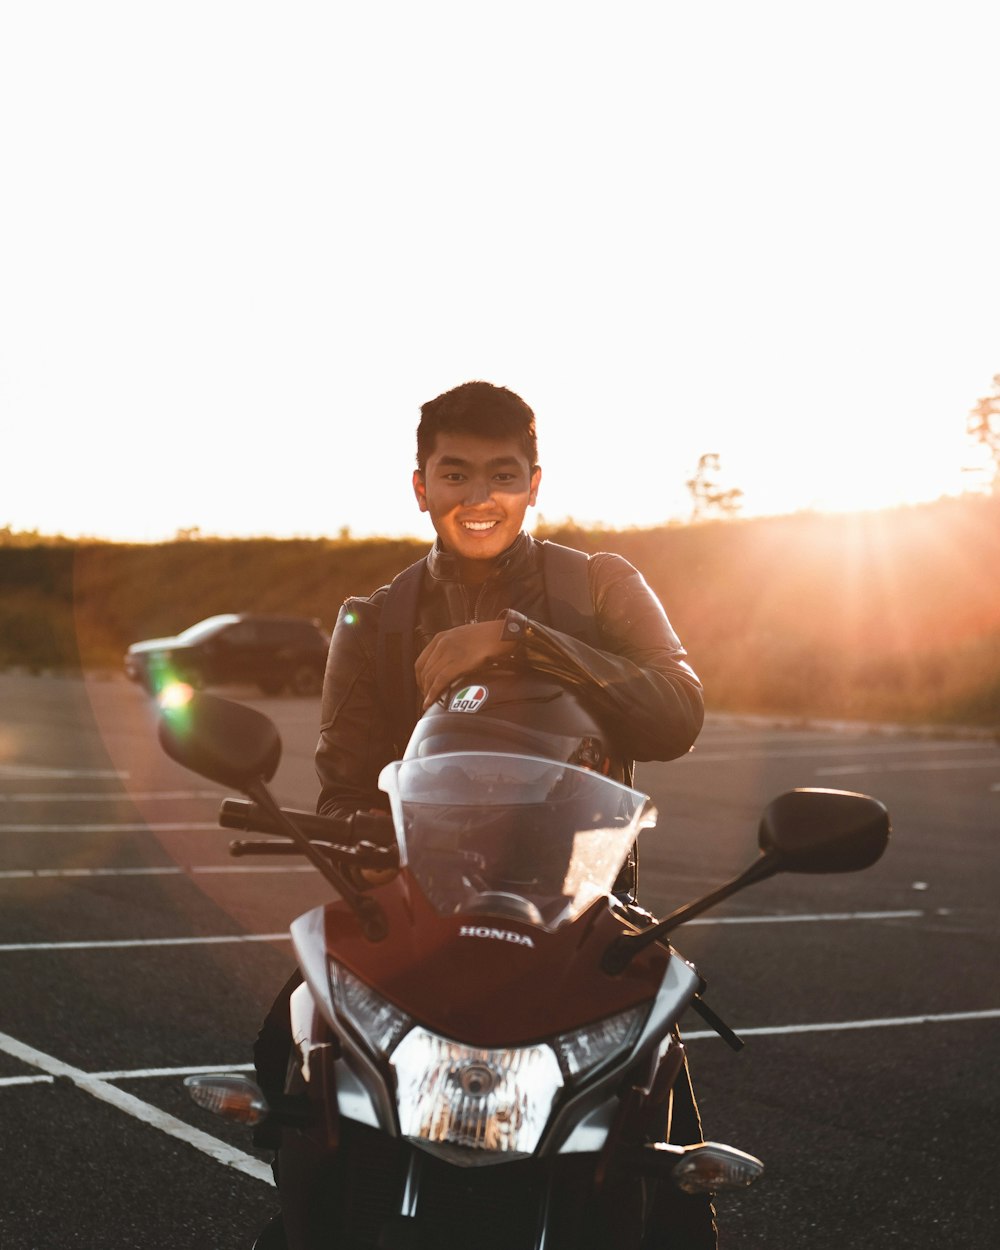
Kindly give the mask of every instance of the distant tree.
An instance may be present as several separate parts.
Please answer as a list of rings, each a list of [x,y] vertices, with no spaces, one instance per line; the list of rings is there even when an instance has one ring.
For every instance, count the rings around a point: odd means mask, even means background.
[[[740,510],[743,490],[732,488],[722,489],[714,476],[722,470],[719,453],[707,453],[700,456],[694,477],[685,483],[692,496],[691,522],[697,522],[713,515],[732,517]]]
[[[0,528],[0,547],[15,547],[19,548],[45,546],[71,546],[74,541],[60,534],[54,535],[41,534],[37,528],[29,531],[17,531],[7,524]]]
[[[968,415],[967,424],[967,432],[977,442],[983,445],[991,456],[993,463],[992,491],[1000,494],[1000,373],[993,377],[993,394],[979,399]]]

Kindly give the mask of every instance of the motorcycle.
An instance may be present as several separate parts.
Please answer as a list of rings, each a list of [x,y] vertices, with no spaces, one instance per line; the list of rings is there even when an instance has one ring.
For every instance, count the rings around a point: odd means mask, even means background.
[[[745,887],[780,872],[830,873],[863,870],[882,856],[890,833],[888,812],[875,798],[841,791],[799,788],[774,799],[761,816],[758,858],[738,877],[658,921],[614,898],[611,887],[637,836],[657,819],[649,796],[587,768],[526,755],[467,750],[394,762],[380,776],[392,810],[340,820],[279,807],[267,787],[281,756],[277,727],[255,709],[191,690],[160,701],[159,740],[174,761],[249,798],[223,801],[222,825],[280,837],[231,843],[232,853],[301,854],[328,880],[337,896],[291,923],[291,937],[303,980],[289,1000],[293,1050],[284,1091],[267,1095],[247,1077],[219,1074],[187,1078],[194,1102],[232,1120],[281,1126],[280,1189],[285,1238],[292,1250],[324,1246],[397,1248],[466,1246],[540,1250],[611,1245],[633,1250],[674,1247],[663,1201],[750,1185],[764,1170],[758,1158],[719,1142],[676,1145],[668,1141],[672,1091],[685,1059],[676,1023],[692,1007],[736,1047],[740,1040],[703,1002],[700,972],[670,945],[674,929]]]

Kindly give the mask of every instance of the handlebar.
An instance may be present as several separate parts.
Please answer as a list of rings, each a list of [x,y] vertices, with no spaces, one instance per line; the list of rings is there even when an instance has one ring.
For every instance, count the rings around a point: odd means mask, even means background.
[[[350,860],[366,867],[390,867],[398,864],[398,854],[391,817],[386,813],[357,812],[348,817],[325,816],[297,809],[281,808],[282,813],[288,816],[306,836],[328,855]],[[219,825],[224,828],[283,836],[275,823],[257,803],[242,799],[228,798],[222,801],[219,812]],[[230,854],[236,857],[254,853],[279,855],[302,854],[301,850],[296,844],[286,841],[235,841],[230,844]]]
[[[381,846],[393,846],[395,841],[392,819],[387,813],[356,812],[349,817],[326,816],[294,808],[281,808],[311,840],[338,841],[350,843],[369,841]],[[275,834],[280,832],[265,811],[256,803],[245,799],[226,798],[221,804],[219,814],[220,827],[248,832]]]

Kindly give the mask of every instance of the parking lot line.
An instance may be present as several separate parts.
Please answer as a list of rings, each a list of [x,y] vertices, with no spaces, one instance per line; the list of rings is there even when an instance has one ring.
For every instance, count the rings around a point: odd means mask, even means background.
[[[288,932],[270,934],[249,934],[172,938],[50,942],[46,943],[16,943],[0,944],[0,953],[42,951],[145,948],[272,942],[290,940]]]
[[[856,921],[874,921],[890,919],[918,918],[927,914],[924,910],[908,909],[907,910],[804,914],[796,913],[748,916],[697,918],[686,922],[686,926],[701,925],[728,925],[782,923],[814,923]],[[934,914],[951,914],[940,910]]]
[[[170,1068],[154,1068],[97,1072],[88,1074],[91,1078],[104,1081],[114,1081],[180,1077],[204,1074],[226,1074],[240,1072],[254,1072],[253,1064],[215,1065],[201,1065]],[[37,1074],[0,1078],[0,1088],[33,1084],[52,1084],[56,1078],[52,1074],[39,1073]]]
[[[102,769],[83,769],[65,768],[17,763],[0,763],[0,780],[52,779],[127,780],[131,777],[128,771]]]
[[[78,792],[74,793],[46,792],[33,792],[6,794],[0,793],[0,803],[11,802],[47,803],[54,802],[84,802],[88,801],[103,802],[138,801],[169,801],[211,799],[218,800],[223,792],[207,791],[163,791],[133,792],[120,790],[99,792]]]
[[[318,871],[310,864],[243,865],[197,865],[120,868],[23,869],[0,870],[0,880],[48,879],[57,878],[128,877],[189,875],[222,875],[292,873],[314,873]]]
[[[928,760],[904,762],[893,762],[878,764],[857,763],[846,765],[818,768],[814,770],[816,776],[834,776],[871,773],[892,773],[916,771],[962,771],[980,769],[1000,770],[1000,757],[990,759],[958,760]]]
[[[867,758],[882,755],[913,755],[919,757],[956,752],[982,751],[990,748],[991,742],[979,739],[953,742],[949,741],[918,742],[907,740],[889,743],[818,744],[809,746],[797,746],[782,750],[760,749],[757,745],[734,750],[702,750],[695,746],[689,753],[675,761],[672,766],[689,763],[728,762],[759,760],[769,761],[783,759],[837,757],[850,756]]]
[[[209,831],[224,832],[216,822],[120,823],[68,824],[56,824],[51,822],[44,824],[0,824],[0,834],[71,833],[91,834],[96,833],[145,833],[192,832]]]
[[[93,1076],[23,1043],[0,1031],[0,1049],[10,1056],[55,1078],[67,1078],[78,1088],[140,1121],[174,1138],[190,1145],[219,1162],[265,1183],[274,1184],[270,1167],[261,1161],[127,1093],[97,1076]]]
[[[124,939],[0,944],[0,953],[31,952],[69,950],[115,949],[287,941],[290,936],[286,933],[203,936],[144,939]],[[705,918],[690,920],[688,925],[727,925],[785,923],[819,923],[921,918],[927,914],[924,910],[908,910],[892,911],[769,915]]]
[[[734,1029],[740,1037],[759,1036],[771,1036],[913,1026],[928,1024],[962,1022],[993,1019],[1000,1019],[1000,1008],[981,1011],[923,1015],[893,1018],[879,1018],[856,1021],[739,1028]],[[715,1039],[720,1035],[713,1030],[682,1032],[683,1041]]]
[[[913,1027],[922,1025],[1000,1019],[1000,1008],[978,1011],[934,1014],[840,1022],[826,1022],[781,1026],[741,1027],[736,1030],[740,1036],[775,1036],[898,1027]],[[105,1082],[131,1080],[175,1078],[198,1074],[248,1072],[254,1071],[252,1064],[178,1066],[177,1067],[115,1070],[79,1074],[90,1082]],[[0,1088],[52,1082],[64,1072],[24,1057],[24,1050],[31,1050],[0,1032],[0,1049],[5,1049],[7,1053],[43,1070],[37,1075],[25,1075],[0,1078]],[[686,1042],[719,1038],[719,1034],[712,1030],[685,1030],[682,1038]],[[7,1046],[8,1041],[19,1049]]]

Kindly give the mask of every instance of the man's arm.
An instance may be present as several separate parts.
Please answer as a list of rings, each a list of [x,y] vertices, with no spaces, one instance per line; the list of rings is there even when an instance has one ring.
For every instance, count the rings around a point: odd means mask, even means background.
[[[704,716],[702,685],[685,659],[686,654],[660,603],[638,571],[624,558],[606,552],[591,557],[589,571],[591,592],[602,646],[600,650],[513,611],[507,611],[504,638],[517,641],[516,655],[524,664],[586,689],[587,697],[610,731],[620,752],[638,760],[669,760],[687,753],[700,731]]]
[[[640,760],[675,758],[688,752],[703,724],[702,688],[660,603],[636,569],[619,556],[603,553],[590,558],[589,576],[597,623],[603,645],[600,650],[509,609],[501,620],[443,630],[416,663],[422,690],[439,684],[448,665],[461,670],[456,676],[475,670],[485,660],[514,655],[524,664],[586,688],[595,710],[607,724],[622,754]],[[379,771],[398,754],[378,696],[374,653],[384,591],[369,599],[351,599],[343,606],[333,633],[324,685],[321,732],[315,761],[322,786],[317,808],[323,814],[350,815],[356,810],[387,809],[387,799],[377,786]]]
[[[388,809],[387,797],[376,786],[383,763],[395,757],[391,735],[378,696],[375,668],[375,648],[381,599],[378,592],[370,599],[350,599],[342,606],[332,636],[323,688],[320,736],[316,754],[316,765],[322,787],[316,810],[324,815],[349,816],[358,810]]]

